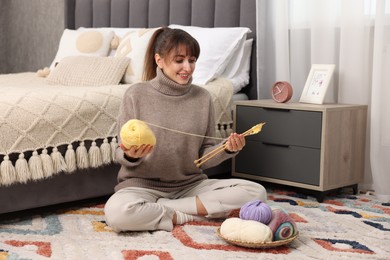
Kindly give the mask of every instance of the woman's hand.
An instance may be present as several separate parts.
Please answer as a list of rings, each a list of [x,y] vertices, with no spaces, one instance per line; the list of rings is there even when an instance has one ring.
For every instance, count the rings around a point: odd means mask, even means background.
[[[121,149],[122,149],[127,157],[134,159],[136,159],[144,157],[153,151],[153,146],[148,144],[149,145],[146,145],[144,144],[138,147],[134,145],[132,146],[128,149],[123,146],[123,144],[120,144]]]
[[[241,150],[242,150],[245,145],[245,138],[242,134],[232,133],[228,138],[226,143],[225,144],[225,150],[227,150],[229,152],[237,152]]]

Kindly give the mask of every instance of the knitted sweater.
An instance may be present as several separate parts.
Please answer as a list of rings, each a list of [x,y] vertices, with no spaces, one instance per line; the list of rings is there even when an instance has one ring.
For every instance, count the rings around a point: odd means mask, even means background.
[[[191,80],[187,85],[180,85],[166,77],[162,71],[157,68],[157,76],[150,81],[137,83],[128,88],[123,98],[118,119],[118,126],[119,130],[129,119],[138,119],[152,124],[179,131],[204,136],[215,136],[214,110],[211,97],[206,89],[191,84]],[[153,189],[166,192],[178,191],[204,179],[208,177],[194,164],[195,160],[219,146],[222,142],[213,139],[188,135],[167,130],[150,125],[150,127],[156,136],[157,142],[151,154],[132,162],[126,159],[121,148],[116,148],[116,159],[121,165],[118,177],[119,184],[115,187],[115,191],[127,187],[140,187]],[[203,169],[214,166],[235,155],[223,152],[201,165]],[[122,143],[118,131],[118,142]]]

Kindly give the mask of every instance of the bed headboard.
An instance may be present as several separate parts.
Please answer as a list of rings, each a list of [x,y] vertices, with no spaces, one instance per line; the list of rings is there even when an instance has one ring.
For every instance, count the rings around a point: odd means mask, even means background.
[[[204,27],[249,27],[252,32],[248,37],[254,39],[252,51],[250,78],[250,84],[242,90],[248,95],[250,99],[257,99],[256,74],[256,0],[65,0],[65,27],[71,29],[76,29],[80,27],[118,27],[147,28],[163,26],[173,24],[190,25]]]

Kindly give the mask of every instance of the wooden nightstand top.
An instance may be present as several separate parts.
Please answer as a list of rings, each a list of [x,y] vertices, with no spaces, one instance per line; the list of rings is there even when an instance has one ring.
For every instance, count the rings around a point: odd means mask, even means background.
[[[367,109],[367,105],[345,104],[334,103],[322,104],[314,104],[294,102],[282,103],[278,103],[271,99],[263,99],[261,100],[253,100],[235,101],[234,103],[235,105],[254,106],[271,108],[280,109],[287,109],[304,110],[319,111],[336,110],[343,109],[341,110],[352,109]]]

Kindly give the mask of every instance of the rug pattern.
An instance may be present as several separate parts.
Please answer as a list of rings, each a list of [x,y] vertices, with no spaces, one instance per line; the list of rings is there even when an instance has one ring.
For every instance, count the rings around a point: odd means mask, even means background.
[[[354,196],[350,195],[343,195],[326,198],[323,203],[319,203],[312,197],[298,193],[275,190],[269,192],[268,205],[276,205],[285,208],[297,224],[300,234],[298,238],[288,245],[265,249],[251,249],[234,246],[226,243],[216,235],[216,230],[220,225],[222,221],[196,222],[191,222],[184,225],[176,226],[172,232],[159,231],[151,232],[130,232],[117,234],[107,227],[104,221],[103,204],[87,205],[77,208],[73,208],[22,218],[4,221],[0,223],[0,260],[43,259],[165,259],[322,259],[390,259],[390,203],[382,203],[367,195]]]

